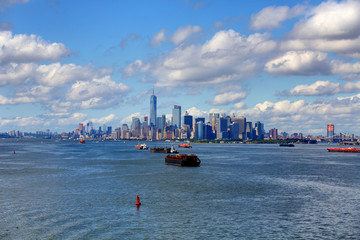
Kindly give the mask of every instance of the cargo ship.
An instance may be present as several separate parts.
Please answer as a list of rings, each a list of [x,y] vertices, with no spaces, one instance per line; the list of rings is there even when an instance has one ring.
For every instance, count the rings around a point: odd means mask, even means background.
[[[327,150],[330,152],[345,152],[356,153],[360,153],[360,149],[352,148],[337,148],[339,149],[333,148],[328,148]]]
[[[147,150],[148,148],[148,146],[144,143],[142,144],[135,145],[135,149],[142,150]]]
[[[165,157],[165,164],[179,166],[188,166],[199,167],[201,162],[197,155],[191,154],[178,154],[174,155],[169,155]]]

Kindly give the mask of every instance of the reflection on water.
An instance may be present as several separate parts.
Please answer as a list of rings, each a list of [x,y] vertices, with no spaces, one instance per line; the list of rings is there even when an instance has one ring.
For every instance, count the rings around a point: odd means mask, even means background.
[[[276,145],[200,144],[193,144],[193,149],[178,149],[183,153],[196,153],[202,161],[199,168],[184,168],[164,165],[165,154],[134,150],[135,142],[87,142],[81,145],[76,142],[28,141],[0,140],[0,218],[0,239],[152,239],[206,239],[210,238],[265,239],[357,239],[360,235],[360,167],[359,154],[328,153],[325,145],[297,145],[293,148],[280,148]],[[166,146],[164,142],[148,142],[149,147]],[[136,209],[136,194],[141,196],[141,207]]]

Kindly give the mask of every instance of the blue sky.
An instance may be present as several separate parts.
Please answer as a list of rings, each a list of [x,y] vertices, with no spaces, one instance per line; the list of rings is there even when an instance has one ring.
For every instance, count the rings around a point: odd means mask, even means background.
[[[50,129],[57,132],[74,130],[80,122],[92,121],[95,127],[105,124],[116,127],[129,122],[132,116],[149,115],[149,98],[154,87],[158,100],[158,114],[166,114],[169,118],[174,104],[180,105],[192,115],[207,117],[210,112],[215,112],[245,116],[250,122],[260,121],[265,124],[265,129],[276,128],[282,131],[325,136],[327,123],[334,123],[336,132],[360,134],[360,27],[360,1],[250,1],[245,4],[241,1],[193,1],[187,0],[169,1],[78,1],[2,0],[0,6],[0,133],[12,130],[30,131]]]

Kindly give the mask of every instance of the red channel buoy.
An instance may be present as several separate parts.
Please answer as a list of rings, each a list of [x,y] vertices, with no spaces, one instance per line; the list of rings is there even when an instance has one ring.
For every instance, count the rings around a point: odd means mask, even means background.
[[[137,194],[137,200],[136,205],[139,206],[141,205],[140,198],[139,194],[138,196]]]

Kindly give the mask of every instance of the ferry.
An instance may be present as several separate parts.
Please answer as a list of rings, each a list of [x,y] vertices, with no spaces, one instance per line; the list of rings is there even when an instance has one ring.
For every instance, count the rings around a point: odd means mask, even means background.
[[[148,146],[144,143],[142,144],[135,145],[135,149],[142,150],[147,150],[148,148]]]
[[[178,145],[179,147],[188,148],[192,148],[192,145],[191,147],[190,142],[189,142],[187,143],[186,143]]]
[[[169,155],[165,157],[165,164],[179,166],[188,166],[199,167],[201,162],[197,155],[191,154],[178,154],[174,155]]]
[[[339,149],[333,148],[328,148],[327,150],[330,152],[345,152],[356,153],[360,153],[360,149],[354,148],[337,148]]]

